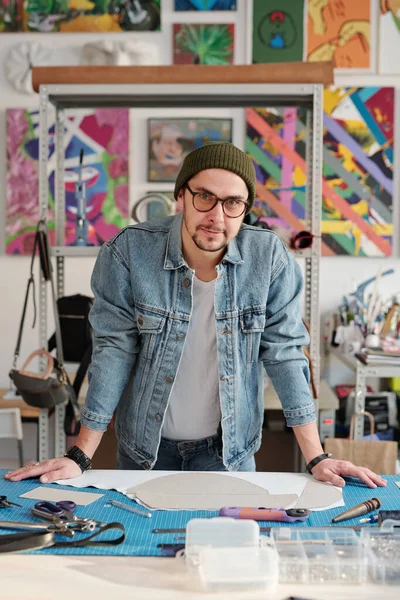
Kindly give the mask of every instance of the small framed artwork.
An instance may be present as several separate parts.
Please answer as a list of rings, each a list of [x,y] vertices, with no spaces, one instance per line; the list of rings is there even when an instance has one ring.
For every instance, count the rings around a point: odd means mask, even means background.
[[[174,64],[192,64],[215,65],[223,65],[232,64],[233,60],[234,40],[234,24],[174,24],[174,45],[173,60]]]
[[[220,11],[237,10],[237,0],[175,0],[175,10],[178,11]]]
[[[174,182],[185,158],[190,152],[208,142],[217,141],[232,142],[232,119],[208,118],[172,118],[168,119],[148,119],[148,126],[149,130],[148,141],[148,182]]]

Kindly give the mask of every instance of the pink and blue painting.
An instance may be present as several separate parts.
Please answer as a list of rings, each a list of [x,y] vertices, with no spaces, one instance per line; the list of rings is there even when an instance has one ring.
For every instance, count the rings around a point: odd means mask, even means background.
[[[219,11],[236,10],[236,6],[237,2],[236,0],[175,0],[175,10],[178,11],[212,11],[210,10]]]
[[[129,109],[104,109],[72,110],[66,113],[64,138],[65,144],[64,180],[65,202],[65,246],[81,245],[99,246],[129,223]],[[26,255],[32,252],[36,226],[39,218],[39,112],[25,109],[7,109],[7,172],[6,185],[7,197],[6,220],[6,253],[10,255]],[[50,244],[55,244],[55,167],[54,122],[49,122],[48,164],[48,226]],[[84,215],[78,199],[79,180],[85,185]],[[78,226],[82,229],[80,219],[83,215],[85,224],[85,240],[78,243]]]

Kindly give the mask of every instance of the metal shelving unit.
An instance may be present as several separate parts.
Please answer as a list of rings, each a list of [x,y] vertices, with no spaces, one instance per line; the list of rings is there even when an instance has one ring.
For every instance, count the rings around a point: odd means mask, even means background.
[[[369,378],[385,378],[398,377],[400,374],[400,367],[391,365],[377,364],[372,363],[367,365],[356,359],[355,364],[356,375],[355,396],[355,413],[359,413],[365,411],[365,403],[367,380]],[[355,417],[354,436],[354,440],[362,440],[364,435],[364,415],[360,415]]]
[[[377,364],[375,363],[365,364],[354,356],[349,356],[342,353],[338,349],[331,347],[329,353],[336,357],[351,370],[356,373],[354,413],[362,413],[365,409],[365,401],[367,390],[367,379],[372,378],[376,379],[398,377],[400,376],[400,366],[394,365]],[[362,440],[364,435],[364,416],[360,415],[355,417],[354,436],[354,440]]]
[[[65,220],[64,165],[64,121],[66,109],[109,107],[150,108],[194,108],[199,107],[218,108],[272,107],[281,106],[304,107],[307,111],[308,129],[306,187],[306,211],[305,228],[314,235],[311,249],[295,253],[305,260],[305,318],[310,326],[310,353],[314,378],[318,389],[320,369],[319,268],[321,248],[320,228],[321,216],[322,148],[322,98],[323,86],[319,84],[215,84],[141,84],[41,85],[39,93],[40,99],[40,165],[39,178],[41,215],[47,216],[48,204],[47,151],[48,110],[52,104],[56,111],[55,141],[56,163],[55,192],[56,214],[56,244],[51,253],[56,257],[57,277],[57,293],[60,297],[64,291],[64,261],[67,256],[96,256],[98,248],[66,247],[64,237]],[[40,344],[47,345],[46,317],[47,309],[45,282],[41,280],[40,293]],[[65,439],[63,431],[63,407],[57,406],[56,411],[55,451],[57,455],[64,453]],[[43,411],[40,420],[40,461],[48,457],[47,438],[48,434],[47,411]]]

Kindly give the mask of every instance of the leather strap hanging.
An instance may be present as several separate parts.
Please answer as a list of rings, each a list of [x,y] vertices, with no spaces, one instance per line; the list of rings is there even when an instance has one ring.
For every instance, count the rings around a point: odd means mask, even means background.
[[[56,355],[54,362],[59,372],[60,379],[60,383],[68,387],[68,402],[66,408],[66,414],[64,422],[64,428],[67,435],[77,435],[79,432],[81,415],[74,389],[70,382],[64,366],[64,359],[60,323],[54,280],[52,276],[52,268],[48,243],[46,221],[40,220],[37,226],[30,266],[30,275],[27,286],[22,314],[18,333],[17,342],[14,354],[13,367],[15,370],[20,351],[23,330],[26,314],[26,312],[31,286],[33,291],[34,313],[34,319],[32,327],[35,326],[37,310],[36,311],[35,289],[35,285],[33,269],[34,261],[37,250],[39,251],[40,266],[42,275],[45,281],[50,281],[55,325]],[[43,354],[43,349],[36,352]]]

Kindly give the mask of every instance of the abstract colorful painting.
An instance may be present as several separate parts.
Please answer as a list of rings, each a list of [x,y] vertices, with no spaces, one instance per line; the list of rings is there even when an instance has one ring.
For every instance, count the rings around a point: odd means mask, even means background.
[[[183,161],[188,153],[210,141],[232,141],[232,119],[184,118],[180,119],[149,119],[149,162],[148,181],[158,182],[175,181]]]
[[[175,11],[207,11],[214,10],[221,11],[232,10],[236,10],[236,6],[237,2],[236,0],[175,0]]]
[[[379,23],[379,72],[383,74],[400,74],[400,66],[398,58],[399,54],[398,51],[400,47],[400,0],[385,0],[380,3],[381,9]]]
[[[323,171],[322,190],[322,255],[391,256],[393,229],[392,207],[393,201],[393,142],[394,120],[394,88],[334,88],[325,90],[324,101]],[[271,227],[282,228],[297,232],[305,229],[306,156],[307,136],[305,109],[287,108],[248,109],[246,111],[247,130],[246,150],[253,159],[256,168],[258,201],[255,206],[255,212],[266,220]]]
[[[33,31],[42,33],[53,32],[106,32],[137,31],[151,31],[160,29],[161,0],[54,0],[50,2],[46,0],[0,0],[0,32],[2,19],[6,18],[7,22],[13,20],[15,29],[3,26],[3,30]]]
[[[262,0],[254,0],[253,7],[253,30],[252,63],[259,63],[294,62],[303,60],[304,44],[303,36],[304,24],[304,0],[278,0],[266,2]]]
[[[100,245],[129,223],[129,171],[128,167],[129,147],[129,109],[107,109],[68,110],[65,124],[65,161],[64,166],[65,210],[65,245],[77,245],[77,223],[78,217],[77,186],[81,153],[83,151],[81,178],[85,185],[86,195],[86,213],[87,245]],[[38,138],[39,112],[22,109],[8,109],[7,114],[7,163],[6,186],[7,199],[6,218],[6,254],[31,254],[36,225],[39,218],[38,193],[39,165],[39,142]],[[54,123],[49,123],[48,174],[49,211],[48,222],[51,244],[55,244],[55,217],[54,186],[55,182]]]
[[[234,36],[234,24],[174,24],[174,49],[173,60],[174,64],[189,64],[222,65],[231,64],[233,60]]]
[[[371,52],[370,48],[371,28],[371,4],[369,0],[358,2],[354,0],[308,0],[307,43],[307,61],[333,61],[334,68],[346,68],[369,69],[371,65]]]

